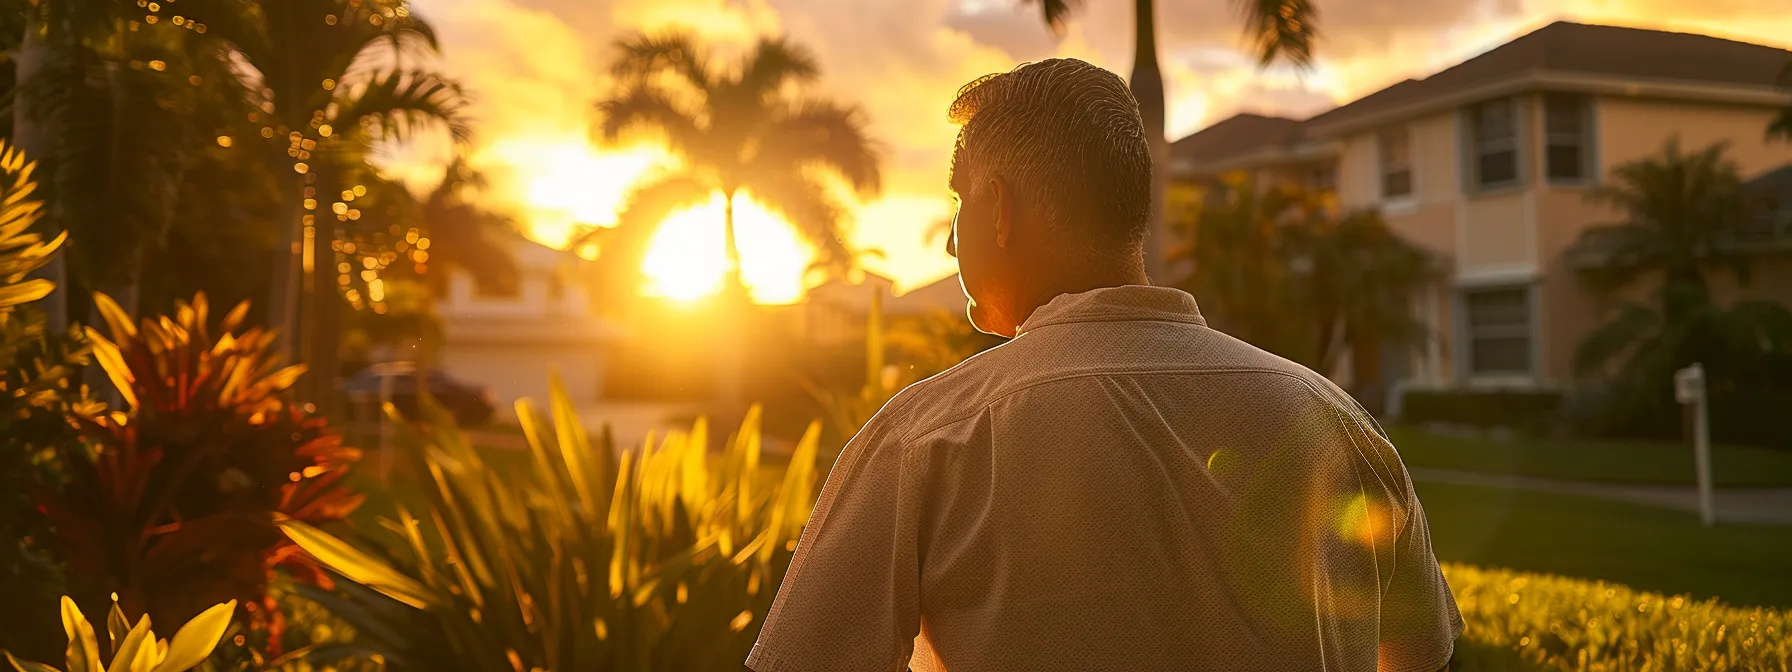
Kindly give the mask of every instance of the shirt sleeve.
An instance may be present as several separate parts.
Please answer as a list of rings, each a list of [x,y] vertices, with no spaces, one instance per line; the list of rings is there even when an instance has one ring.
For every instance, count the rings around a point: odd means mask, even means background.
[[[925,487],[885,418],[876,418],[843,451],[825,485],[746,666],[757,672],[831,672],[835,671],[900,672],[906,668],[919,627],[919,575],[916,525]]]
[[[1462,631],[1464,623],[1434,554],[1424,512],[1402,467],[1400,476],[1407,481],[1410,512],[1405,527],[1396,540],[1393,575],[1383,596],[1379,649],[1379,667],[1382,672],[1436,672],[1445,668],[1452,656],[1455,641]]]

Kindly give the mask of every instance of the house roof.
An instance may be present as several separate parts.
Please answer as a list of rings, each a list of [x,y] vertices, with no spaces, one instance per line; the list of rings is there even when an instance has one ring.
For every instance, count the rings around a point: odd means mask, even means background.
[[[1300,135],[1302,121],[1295,119],[1241,112],[1172,143],[1170,150],[1172,159],[1204,164],[1250,153],[1268,147],[1283,145],[1293,141]]]
[[[1559,21],[1545,26],[1427,78],[1404,81],[1307,120],[1308,127],[1336,128],[1412,106],[1448,101],[1451,96],[1537,74],[1581,75],[1670,84],[1693,84],[1756,87],[1770,92],[1792,62],[1792,51],[1703,35]]]

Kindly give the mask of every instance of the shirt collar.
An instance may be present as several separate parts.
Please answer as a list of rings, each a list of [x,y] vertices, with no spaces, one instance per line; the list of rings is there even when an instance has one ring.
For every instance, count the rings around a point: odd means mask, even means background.
[[[1017,336],[1040,327],[1056,324],[1083,322],[1139,321],[1166,321],[1205,325],[1194,298],[1186,292],[1174,288],[1143,285],[1126,285],[1058,296],[1034,311],[1017,330]]]

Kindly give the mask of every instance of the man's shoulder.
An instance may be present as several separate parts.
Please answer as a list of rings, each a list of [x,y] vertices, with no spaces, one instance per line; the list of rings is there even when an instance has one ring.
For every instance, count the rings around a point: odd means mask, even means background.
[[[1244,385],[1198,386],[1232,398],[1240,390],[1250,391],[1249,397],[1277,396],[1310,409],[1326,408],[1350,415],[1355,402],[1322,376],[1301,365],[1214,330],[1199,326],[1176,325],[1156,333],[1133,333],[1140,338],[1107,340],[1090,334],[1031,333],[974,356],[945,371],[909,386],[893,398],[874,420],[889,438],[909,437],[974,417],[1003,399],[1025,398],[1025,393],[1094,377],[1109,378],[1176,375],[1194,377],[1225,376]]]

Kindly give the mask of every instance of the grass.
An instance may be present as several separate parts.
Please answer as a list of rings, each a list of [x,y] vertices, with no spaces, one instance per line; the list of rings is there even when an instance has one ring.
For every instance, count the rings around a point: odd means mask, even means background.
[[[1570,441],[1521,437],[1508,440],[1446,435],[1411,427],[1388,427],[1388,433],[1407,466],[1507,474],[1556,479],[1656,485],[1695,485],[1693,452],[1688,444],[1639,441]],[[1715,484],[1720,487],[1792,487],[1792,451],[1743,446],[1721,445],[1713,447],[1712,467]]]
[[[1429,521],[1434,550],[1441,561],[1553,574],[1621,583],[1637,589],[1670,594],[1688,594],[1699,599],[1715,597],[1732,604],[1792,608],[1792,526],[1725,525],[1703,528],[1693,513],[1549,493],[1420,482],[1416,485]]]
[[[1606,672],[1633,670],[1785,670],[1792,661],[1792,642],[1785,636],[1792,627],[1792,617],[1780,610],[1734,608],[1711,600],[1701,601],[1635,590],[1626,586],[1535,574],[1448,564],[1444,569],[1467,625],[1449,669],[1459,672],[1532,670]]]

